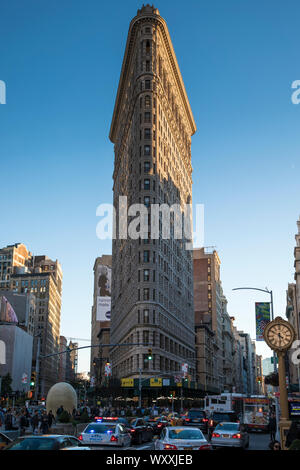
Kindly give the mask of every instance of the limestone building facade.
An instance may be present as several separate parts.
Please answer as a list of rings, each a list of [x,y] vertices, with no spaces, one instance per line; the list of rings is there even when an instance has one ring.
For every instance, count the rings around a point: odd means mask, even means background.
[[[148,210],[148,223],[151,219],[153,204],[179,205],[183,212],[184,204],[192,202],[191,136],[195,133],[196,127],[179,68],[166,23],[154,7],[148,5],[142,7],[130,23],[124,58],[110,131],[110,139],[114,144],[115,157],[113,178],[114,204],[116,211],[116,237],[113,241],[112,252],[112,294],[111,343],[138,343],[138,346],[116,347],[110,351],[114,377],[137,377],[140,372],[145,376],[164,375],[171,376],[180,371],[183,363],[188,363],[190,376],[195,377],[195,344],[193,302],[193,268],[192,251],[186,249],[185,242],[190,238],[175,238],[174,218],[171,213],[170,238],[164,237],[162,231],[162,213],[159,214],[159,236],[155,239],[150,231],[134,240],[121,230],[120,203],[119,196],[127,196],[126,210],[134,204],[143,204]],[[150,362],[148,358],[148,347],[152,348],[153,358]],[[129,224],[134,217],[128,217]]]

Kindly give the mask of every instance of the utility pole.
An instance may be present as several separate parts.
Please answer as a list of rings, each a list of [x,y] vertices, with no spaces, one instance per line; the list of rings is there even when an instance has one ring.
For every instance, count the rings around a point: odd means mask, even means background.
[[[142,396],[142,370],[143,369],[139,368],[139,408],[141,408]]]

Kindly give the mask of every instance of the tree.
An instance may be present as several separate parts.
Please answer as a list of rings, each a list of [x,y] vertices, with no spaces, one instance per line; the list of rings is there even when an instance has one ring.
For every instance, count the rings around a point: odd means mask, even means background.
[[[265,383],[266,385],[279,386],[279,379],[277,371],[276,373],[272,373],[265,377]]]
[[[1,390],[1,395],[3,396],[7,396],[12,393],[11,382],[12,384],[12,379],[10,374],[8,372],[6,375],[2,377]]]

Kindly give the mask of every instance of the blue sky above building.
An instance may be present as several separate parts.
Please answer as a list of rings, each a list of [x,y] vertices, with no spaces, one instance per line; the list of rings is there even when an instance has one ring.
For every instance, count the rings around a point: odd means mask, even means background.
[[[167,23],[196,123],[197,132],[192,139],[193,202],[205,204],[205,245],[216,246],[221,259],[221,273],[229,313],[235,317],[237,327],[255,336],[254,302],[268,300],[268,296],[248,291],[232,292],[232,288],[246,285],[274,290],[275,314],[284,316],[287,283],[293,281],[293,252],[296,221],[299,216],[300,105],[291,104],[292,82],[300,78],[299,47],[299,2],[222,0],[210,1],[163,0],[154,3]],[[2,2],[0,21],[0,80],[5,81],[7,89],[6,105],[0,105],[0,140],[2,200],[0,246],[22,241],[35,254],[45,254],[61,262],[64,276],[61,333],[71,337],[90,337],[91,308],[93,300],[93,266],[95,257],[111,252],[111,242],[96,239],[96,209],[99,204],[112,202],[113,145],[108,137],[129,25],[142,2],[110,2],[67,0],[50,2],[11,0]],[[87,370],[89,366],[89,352],[83,352],[79,358],[80,369]],[[258,342],[257,350],[265,356],[271,354],[267,347]]]

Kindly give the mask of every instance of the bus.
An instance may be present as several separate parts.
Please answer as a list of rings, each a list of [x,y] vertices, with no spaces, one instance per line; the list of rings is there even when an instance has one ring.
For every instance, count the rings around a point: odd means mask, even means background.
[[[220,395],[205,396],[205,411],[211,413],[214,411],[235,411],[238,415],[241,423],[243,423],[248,431],[258,431],[267,432],[268,430],[269,417],[270,413],[271,401],[268,397],[260,395],[249,395],[233,393],[224,393]]]

